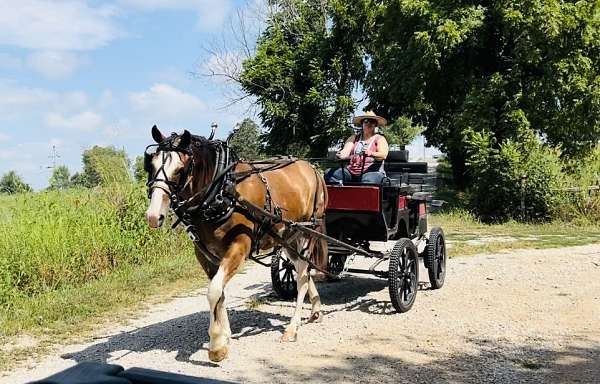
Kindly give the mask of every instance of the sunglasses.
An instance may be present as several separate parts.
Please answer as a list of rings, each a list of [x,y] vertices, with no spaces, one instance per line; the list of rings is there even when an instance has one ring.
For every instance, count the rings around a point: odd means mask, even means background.
[[[364,123],[371,124],[375,124],[378,122],[374,119],[373,119],[365,118],[367,119],[363,119],[362,121],[363,125]]]

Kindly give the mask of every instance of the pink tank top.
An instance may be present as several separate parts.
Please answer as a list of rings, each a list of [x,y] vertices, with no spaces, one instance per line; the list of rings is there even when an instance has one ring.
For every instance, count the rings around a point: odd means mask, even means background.
[[[379,170],[369,168],[378,168],[381,162],[376,162],[374,158],[368,156],[364,157],[363,153],[367,148],[372,151],[377,151],[377,144],[379,137],[376,133],[370,143],[363,140],[355,141],[351,154],[350,162],[348,166],[348,169],[350,173],[357,176],[361,174],[361,170],[364,173]],[[362,163],[364,158],[364,164]]]

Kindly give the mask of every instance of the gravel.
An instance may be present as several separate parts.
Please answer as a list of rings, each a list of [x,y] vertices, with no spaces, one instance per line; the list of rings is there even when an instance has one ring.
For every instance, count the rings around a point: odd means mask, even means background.
[[[396,314],[390,306],[386,280],[364,276],[349,276],[339,282],[323,282],[318,285],[324,306],[325,320],[319,324],[302,324],[296,343],[279,343],[279,337],[293,310],[292,303],[280,301],[271,295],[269,269],[250,265],[245,272],[237,275],[226,289],[228,311],[234,335],[228,359],[217,365],[207,361],[208,320],[205,290],[200,290],[161,305],[157,305],[126,324],[110,329],[101,329],[88,343],[57,347],[51,355],[1,375],[0,383],[20,383],[42,378],[82,361],[100,361],[131,367],[142,367],[234,382],[260,382],[293,383],[305,382],[366,383],[396,382],[405,383],[598,383],[600,376],[600,244],[560,249],[528,250],[450,259],[445,286],[439,290],[429,290],[426,283],[419,292],[413,309],[405,314]],[[427,281],[427,270],[421,265],[420,280]],[[307,302],[303,318],[309,317],[311,306]]]

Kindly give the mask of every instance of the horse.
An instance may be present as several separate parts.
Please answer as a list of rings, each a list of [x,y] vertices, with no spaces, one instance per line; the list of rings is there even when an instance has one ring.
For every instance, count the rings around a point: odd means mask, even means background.
[[[228,357],[231,332],[225,302],[224,288],[240,268],[246,259],[257,253],[268,253],[279,249],[292,261],[297,272],[297,296],[294,312],[279,341],[284,342],[296,341],[301,319],[301,309],[307,292],[311,303],[310,323],[322,321],[321,302],[314,280],[310,275],[309,265],[325,268],[327,261],[327,241],[296,231],[292,231],[279,221],[266,220],[265,216],[257,217],[241,207],[241,202],[249,203],[288,221],[321,223],[315,225],[315,230],[324,233],[324,216],[328,198],[324,178],[309,162],[295,159],[259,162],[233,161],[226,142],[194,135],[187,131],[165,137],[155,125],[151,131],[155,143],[148,146],[145,155],[145,167],[149,177],[147,185],[150,202],[145,216],[151,229],[161,227],[170,206],[186,227],[194,243],[195,255],[210,281],[207,294],[210,309],[209,342],[208,358],[215,363]],[[275,238],[286,239],[288,246],[281,247]]]

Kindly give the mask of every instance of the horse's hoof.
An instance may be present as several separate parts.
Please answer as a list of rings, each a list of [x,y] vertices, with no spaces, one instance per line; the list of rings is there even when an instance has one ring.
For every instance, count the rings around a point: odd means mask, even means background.
[[[212,362],[219,362],[223,360],[227,357],[228,353],[228,347],[224,347],[218,350],[213,351],[209,350],[208,354],[209,358]]]
[[[281,337],[280,340],[280,342],[296,342],[297,340],[297,332],[294,332],[294,333],[286,331]]]
[[[323,319],[323,316],[321,312],[320,311],[312,314],[308,321],[310,323],[321,323]]]

